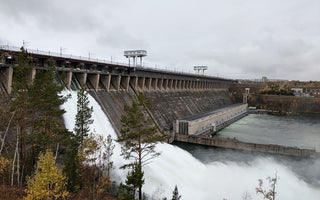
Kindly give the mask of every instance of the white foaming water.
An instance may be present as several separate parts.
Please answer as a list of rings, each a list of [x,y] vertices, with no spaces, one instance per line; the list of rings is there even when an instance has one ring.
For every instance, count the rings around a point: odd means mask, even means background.
[[[154,199],[159,199],[163,197],[171,198],[174,185],[178,186],[179,192],[184,200],[193,200],[197,199],[202,200],[221,200],[225,198],[229,200],[235,200],[242,199],[241,197],[245,192],[249,193],[254,200],[263,198],[255,193],[255,189],[258,185],[258,179],[265,179],[265,177],[272,176],[277,172],[280,179],[277,185],[277,199],[292,200],[320,200],[320,190],[311,186],[298,178],[290,169],[283,165],[279,164],[274,160],[269,158],[258,158],[247,164],[240,164],[236,162],[229,162],[225,163],[219,162],[212,162],[208,164],[204,164],[194,157],[188,152],[178,147],[168,144],[157,144],[157,150],[162,153],[158,158],[154,159],[152,163],[144,167],[145,177],[145,184],[142,190]],[[93,116],[94,122],[91,126],[91,130],[106,137],[109,133],[114,139],[117,138],[116,134],[109,120],[95,99],[89,96],[90,106],[93,106]],[[72,131],[74,127],[76,111],[77,93],[74,91],[63,91],[63,95],[71,94],[72,98],[62,106],[66,111],[64,117],[66,128]],[[121,149],[121,145],[117,144],[114,151],[113,159],[115,166],[113,179],[119,182],[124,180],[127,172],[119,169],[125,162],[120,155]]]

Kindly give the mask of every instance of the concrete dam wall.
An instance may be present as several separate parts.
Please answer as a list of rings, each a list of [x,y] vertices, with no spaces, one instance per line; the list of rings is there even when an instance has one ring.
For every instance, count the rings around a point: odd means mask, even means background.
[[[134,96],[134,92],[131,90],[127,92],[123,91],[114,91],[108,92],[104,90],[101,90],[97,92],[93,91],[88,92],[97,100],[104,111],[108,116],[113,126],[117,133],[118,134],[119,134],[121,127],[121,117],[123,113],[124,115],[124,105],[130,105],[135,97]]]
[[[173,129],[173,122],[177,119],[182,118],[188,116],[195,115],[215,109],[218,109],[232,104],[231,98],[229,93],[227,89],[216,89],[214,90],[185,91],[177,92],[148,92],[146,93],[149,98],[152,98],[153,105],[151,111],[156,120],[158,124],[163,130],[167,131]]]
[[[168,91],[153,91],[145,92],[148,98],[152,98],[152,108],[150,111],[150,115],[158,126],[161,131],[171,131],[173,127],[173,122],[177,119],[188,116],[202,113],[207,111],[224,107],[232,104],[231,98],[227,89],[212,89],[212,90]],[[135,91],[131,88],[127,91],[112,91],[100,90],[96,92],[92,90],[90,93],[100,104],[111,120],[117,132],[121,129],[121,116],[124,112],[124,105],[126,104],[130,105],[135,97]]]

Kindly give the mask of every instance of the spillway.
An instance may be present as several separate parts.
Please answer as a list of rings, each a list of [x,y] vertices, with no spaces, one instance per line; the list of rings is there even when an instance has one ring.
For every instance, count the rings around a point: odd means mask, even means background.
[[[242,195],[246,193],[250,194],[251,198],[255,200],[264,199],[255,193],[255,189],[258,185],[258,179],[264,179],[277,173],[280,178],[277,187],[277,199],[302,200],[300,199],[318,200],[320,196],[319,181],[317,186],[309,184],[299,178],[290,168],[270,157],[258,157],[247,162],[241,162],[225,161],[227,162],[216,161],[202,162],[188,152],[176,146],[164,143],[157,145],[157,150],[162,153],[158,158],[154,159],[152,163],[144,167],[145,175],[145,184],[142,189],[148,195],[149,199],[161,199],[164,197],[171,199],[173,189],[176,184],[178,186],[179,192],[184,200],[216,200],[221,200],[225,198],[229,200],[242,199]],[[93,97],[89,96],[90,104],[93,108],[93,116],[94,122],[91,126],[91,130],[106,137],[109,133],[115,139],[117,136],[109,120],[99,105]],[[63,117],[65,122],[66,128],[72,131],[74,127],[76,110],[77,95],[75,91],[70,91],[64,90],[63,95],[71,94],[71,98],[62,106],[66,111]],[[120,144],[117,144],[112,158],[115,165],[112,178],[117,182],[124,181],[126,174],[124,170],[118,168],[126,162],[120,157],[121,148]],[[320,166],[320,161],[316,161],[315,167],[319,170]]]

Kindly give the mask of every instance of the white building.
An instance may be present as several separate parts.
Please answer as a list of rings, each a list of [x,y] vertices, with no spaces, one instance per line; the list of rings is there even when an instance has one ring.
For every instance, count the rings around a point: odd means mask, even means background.
[[[215,128],[220,125],[248,111],[248,104],[238,103],[240,104],[235,104],[227,107],[212,111],[193,116],[187,117],[182,119],[176,120],[175,125],[174,123],[175,129],[175,133],[181,134],[198,135],[202,134],[203,133],[211,131],[215,131]]]
[[[303,88],[291,88],[291,92],[292,90],[294,94],[296,96],[302,96],[303,94]]]

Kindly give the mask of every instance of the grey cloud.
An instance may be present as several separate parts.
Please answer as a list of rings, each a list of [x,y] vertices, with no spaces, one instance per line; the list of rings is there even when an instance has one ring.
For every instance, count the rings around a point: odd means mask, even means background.
[[[125,50],[126,48],[131,49],[143,48],[147,48],[148,46],[147,42],[138,36],[134,36],[136,35],[130,33],[130,31],[125,28],[121,27],[113,27],[113,28],[106,30],[102,31],[97,38],[97,44],[101,45],[105,45],[109,47],[118,48],[122,48]]]
[[[124,59],[121,52],[126,49],[141,48],[148,50],[148,55],[144,61],[153,66],[157,64],[186,71],[193,71],[192,65],[208,65],[210,69],[207,73],[229,76],[233,78],[246,77],[254,77],[258,78],[264,75],[280,78],[289,79],[319,80],[320,30],[320,0],[285,0],[281,1],[273,0],[248,0],[244,1],[234,0],[227,1],[209,0],[194,1],[190,0],[162,1],[138,0],[134,1],[126,0],[118,1],[114,0],[70,1],[29,0],[25,1],[12,0],[8,1],[0,0],[0,21],[3,41],[12,41],[25,39],[39,41],[41,46],[51,49],[58,44],[68,44],[67,49],[89,48],[96,52],[96,55],[116,56],[120,59]],[[12,28],[13,34],[6,34],[6,27]],[[48,41],[46,45],[42,43]]]
[[[59,31],[66,31],[89,30],[96,29],[101,26],[101,21],[104,21],[108,18],[110,11],[113,7],[112,5],[108,5],[108,1],[95,0],[91,1],[77,0],[79,1],[69,1],[57,0],[53,1],[49,0],[34,0],[20,1],[16,0],[8,1],[0,0],[0,11],[13,23],[15,23],[21,26],[33,23],[40,29]],[[96,6],[100,4],[100,7]]]

